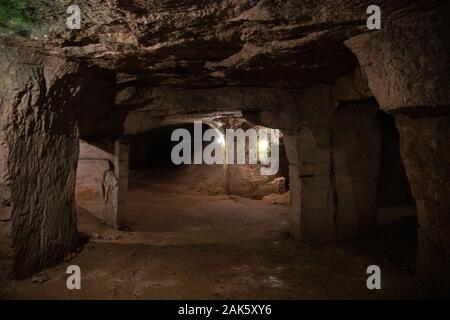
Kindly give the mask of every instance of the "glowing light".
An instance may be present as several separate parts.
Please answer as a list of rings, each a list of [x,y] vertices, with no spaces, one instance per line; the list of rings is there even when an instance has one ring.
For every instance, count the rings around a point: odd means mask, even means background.
[[[223,146],[225,145],[225,139],[223,135],[221,134],[220,134],[217,139],[218,144],[219,144]]]
[[[269,141],[265,139],[261,139],[260,141],[259,139],[258,146],[260,151],[267,151],[269,148]]]

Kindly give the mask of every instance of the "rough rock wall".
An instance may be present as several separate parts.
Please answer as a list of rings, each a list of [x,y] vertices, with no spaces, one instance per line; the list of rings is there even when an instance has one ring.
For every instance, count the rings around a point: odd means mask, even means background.
[[[383,110],[390,111],[401,108],[418,107],[432,107],[450,104],[450,83],[448,75],[450,74],[450,44],[448,40],[450,27],[450,2],[444,1],[434,10],[427,10],[420,8],[406,15],[385,21],[381,30],[361,35],[346,41],[346,45],[355,53],[368,79],[368,84]]]
[[[219,1],[213,0],[191,1],[167,0],[135,0],[131,1],[111,0],[78,0],[83,19],[81,29],[74,32],[65,28],[66,8],[73,3],[69,0],[52,1],[46,0],[36,0],[41,3],[36,19],[44,25],[58,26],[57,32],[48,34],[48,38],[29,41],[39,50],[53,54],[57,53],[71,59],[83,59],[92,64],[121,72],[125,81],[137,77],[151,85],[197,86],[201,87],[231,85],[246,85],[279,86],[281,81],[284,85],[303,87],[319,82],[331,83],[354,68],[358,64],[342,43],[345,39],[366,32],[367,7],[372,3],[366,0],[233,0]],[[399,0],[378,0],[376,4],[382,7],[383,18],[409,15],[418,1]],[[445,1],[419,1],[426,8]]]
[[[40,39],[35,41],[40,50],[52,52],[58,51],[71,59],[84,59],[95,65],[116,70],[127,75],[142,75],[141,79],[153,85],[160,85],[215,86],[227,84],[241,85],[277,83],[280,78],[302,85],[304,81],[331,81],[350,70],[355,66],[341,42],[349,36],[364,32],[367,3],[361,0],[336,1],[332,0],[284,1],[238,0],[217,1],[213,0],[196,1],[160,0],[149,1],[83,0],[77,2],[81,9],[83,20],[81,31],[73,32],[64,29],[67,5],[74,4],[68,0],[55,2],[40,0],[49,13],[37,18],[53,25],[63,26],[61,31],[49,36],[41,47]],[[345,60],[351,63],[331,63]],[[380,1],[389,4],[387,0]]]
[[[0,137],[2,149],[1,176],[1,209],[0,222],[1,226],[0,243],[1,264],[3,276],[25,276],[43,266],[59,261],[72,246],[76,235],[76,214],[74,197],[75,173],[78,155],[78,146],[74,107],[75,98],[80,89],[81,79],[74,76],[79,70],[77,64],[54,59],[47,61],[44,68],[40,60],[32,56],[28,57],[22,56],[24,60],[18,60],[20,52],[13,52],[14,59],[4,61],[1,83],[1,132]]]
[[[418,117],[405,114],[396,114],[396,121],[401,137],[401,152],[404,164],[419,213],[419,241],[417,270],[427,284],[435,288],[445,289],[450,287],[450,162],[450,115],[429,117],[422,116]]]
[[[401,148],[401,155],[417,206],[419,222],[418,274],[428,283],[436,287],[449,287],[448,274],[448,255],[450,243],[446,234],[450,234],[448,200],[448,177],[450,169],[447,156],[449,151],[448,145],[450,92],[450,82],[449,78],[450,68],[450,44],[448,40],[450,27],[450,1],[434,2],[435,10],[426,10],[429,5],[424,5],[409,13],[387,22],[382,30],[350,39],[345,43],[357,56],[362,69],[368,80],[368,84],[379,103],[382,110],[395,111],[396,124],[400,134]]]
[[[39,56],[28,50],[2,48],[0,91],[0,144],[1,148],[0,175],[0,261],[1,277],[24,277],[45,266],[53,264],[63,259],[66,252],[72,249],[76,239],[76,213],[74,193],[76,169],[78,158],[78,121],[85,116],[86,111],[94,115],[100,112],[101,104],[96,110],[86,101],[86,92],[100,89],[91,87],[93,76],[91,71],[81,67],[78,63],[65,61],[57,58]]]
[[[122,225],[123,204],[128,187],[128,145],[119,141],[107,140],[93,142],[91,141],[88,142],[80,140],[80,152],[76,180],[76,205],[103,220],[109,225],[119,229]]]
[[[319,87],[310,91],[311,97],[304,99],[304,103],[301,113],[304,119],[298,128],[285,134],[285,144],[290,166],[291,216],[291,233],[298,238],[307,241],[319,241],[355,238],[376,225],[376,193],[378,173],[380,143],[381,139],[377,118],[378,108],[372,103],[359,101],[348,105],[343,104],[336,108],[332,102],[332,90],[328,87]]]

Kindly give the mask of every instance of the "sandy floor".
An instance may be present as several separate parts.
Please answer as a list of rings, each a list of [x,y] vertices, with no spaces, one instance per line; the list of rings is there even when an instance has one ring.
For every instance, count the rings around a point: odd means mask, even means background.
[[[112,230],[88,214],[80,212],[80,229],[94,237],[75,258],[43,271],[49,279],[42,283],[33,283],[31,278],[8,283],[0,289],[0,298],[60,299],[191,299],[283,299],[362,298],[367,299],[388,298],[420,298],[426,295],[417,288],[413,273],[402,268],[406,260],[392,261],[384,249],[387,243],[378,234],[368,240],[331,245],[324,244],[306,245],[289,237],[287,206],[270,205],[260,201],[222,195],[201,196],[193,190],[181,191],[169,184],[147,182],[137,179],[130,186],[126,210],[127,231]],[[377,263],[382,269],[382,291],[369,291],[366,287],[366,267]],[[66,267],[74,264],[80,266],[82,273],[82,290],[69,291],[66,287]]]

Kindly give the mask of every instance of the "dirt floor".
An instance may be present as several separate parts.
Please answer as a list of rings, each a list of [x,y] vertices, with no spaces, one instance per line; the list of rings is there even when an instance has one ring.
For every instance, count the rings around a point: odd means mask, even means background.
[[[288,206],[271,205],[261,201],[226,195],[201,195],[194,185],[183,186],[169,179],[150,180],[146,174],[138,174],[131,180],[126,207],[126,231],[119,231],[111,229],[89,214],[80,210],[79,229],[90,235],[91,239],[78,254],[68,257],[65,262],[44,271],[32,278],[6,283],[0,289],[0,297],[10,299],[211,299],[361,299],[422,298],[428,295],[419,289],[414,274],[413,245],[405,240],[397,241],[392,235],[405,228],[410,232],[411,218],[380,228],[379,232],[364,240],[337,244],[306,244],[298,242],[288,235]],[[382,290],[369,291],[366,286],[366,268],[373,264],[380,265],[382,272]],[[70,291],[66,286],[66,270],[69,265],[79,265],[82,273],[82,289]],[[397,250],[404,255],[396,255]]]

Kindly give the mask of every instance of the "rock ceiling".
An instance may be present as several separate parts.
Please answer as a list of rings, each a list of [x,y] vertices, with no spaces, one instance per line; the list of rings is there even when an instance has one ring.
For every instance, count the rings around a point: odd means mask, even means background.
[[[89,64],[114,71],[118,82],[132,81],[151,86],[210,87],[225,86],[246,86],[305,87],[315,83],[332,83],[341,76],[350,73],[357,64],[356,58],[342,43],[347,39],[368,31],[366,25],[368,1],[356,0],[228,0],[224,1],[212,0],[91,0],[77,1],[81,9],[82,30],[67,30],[64,25],[68,15],[65,11],[71,2],[66,0],[54,1],[41,0],[38,11],[39,29],[26,40],[13,37],[3,38],[4,43],[16,44],[21,42],[37,51],[66,58],[85,61]],[[414,5],[408,1],[390,1],[384,0],[377,3],[383,7],[383,16],[388,20],[407,13]],[[439,1],[428,1],[420,6],[425,8],[434,6]]]

